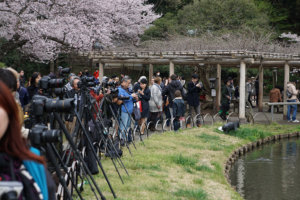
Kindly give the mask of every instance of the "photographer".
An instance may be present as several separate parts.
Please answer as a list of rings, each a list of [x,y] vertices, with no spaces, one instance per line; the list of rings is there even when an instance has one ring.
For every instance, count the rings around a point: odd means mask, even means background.
[[[124,100],[122,101],[121,112],[119,120],[120,121],[119,136],[121,139],[125,139],[125,134],[124,130],[129,130],[131,123],[131,115],[133,111],[133,104],[138,98],[138,97],[135,93],[131,94],[130,95],[129,88],[129,84],[131,83],[131,79],[127,76],[125,76],[121,81],[121,86],[118,87],[118,96],[122,98],[126,97],[130,99],[126,100]],[[131,139],[131,135],[127,135],[129,143],[130,142],[132,138]]]
[[[78,110],[77,108],[78,108],[80,100],[80,89],[78,85],[79,81],[80,83],[80,78],[76,76],[74,76],[71,80],[70,82],[72,89],[68,91],[67,92],[67,97],[70,98],[75,98],[75,109]]]
[[[77,76],[73,73],[70,73],[68,77],[68,83],[64,86],[68,92],[69,91],[72,90],[71,81],[73,78],[73,77]]]
[[[20,119],[18,115],[18,111],[16,103],[9,89],[0,80],[0,119],[1,123],[0,130],[0,175],[1,181],[18,181],[22,183],[23,188],[20,199],[28,199],[32,200],[39,199],[55,199],[55,185],[49,174],[45,168],[45,162],[44,158],[39,156],[39,152],[35,149],[29,150],[25,141],[21,135]]]
[[[79,110],[80,100],[80,89],[78,85],[79,81],[80,83],[80,78],[76,76],[73,76],[70,81],[70,86],[71,84],[72,89],[68,91],[67,92],[66,94],[67,98],[74,98],[75,100],[74,102],[75,106],[75,110],[77,111]],[[73,113],[66,115],[66,126],[69,132],[72,133],[74,132],[76,122],[76,118]]]

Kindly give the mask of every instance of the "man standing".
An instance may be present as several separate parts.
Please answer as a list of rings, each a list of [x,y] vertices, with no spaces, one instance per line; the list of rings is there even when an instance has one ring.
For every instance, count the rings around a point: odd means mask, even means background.
[[[230,108],[230,104],[232,97],[230,86],[231,86],[231,81],[229,78],[225,83],[225,84],[222,89],[221,96],[221,106],[220,117],[224,120],[226,120],[226,117]]]
[[[288,82],[287,87],[287,102],[298,102],[297,96],[299,93],[298,89],[297,91],[294,82]],[[287,119],[289,122],[298,123],[300,122],[296,119],[297,111],[297,105],[288,105],[287,115]],[[293,111],[292,120],[291,118],[290,113],[291,115],[291,108]]]
[[[131,139],[129,135],[126,136],[125,134],[129,132],[129,130],[131,123],[131,115],[133,111],[133,104],[136,99],[137,101],[138,96],[135,93],[131,94],[130,94],[129,90],[129,86],[131,82],[131,79],[127,76],[125,76],[121,81],[121,86],[118,87],[118,94],[119,98],[129,98],[126,100],[122,100],[121,113],[119,119],[120,128],[119,129],[119,137],[124,140],[125,138],[129,140],[130,141]]]
[[[201,82],[199,82],[199,76],[196,74],[194,74],[193,73],[191,82],[188,83],[187,88],[188,92],[187,93],[187,100],[189,107],[189,115],[192,116],[192,110],[194,110],[195,114],[195,116],[199,114],[200,114],[200,100],[199,98],[202,86]],[[191,122],[189,122],[188,124],[189,126]]]
[[[25,87],[25,83],[26,79],[25,81],[24,71],[22,69],[19,74],[19,76],[20,86]]]
[[[164,89],[163,90],[162,95],[165,96],[165,94],[168,98],[168,102],[169,101],[171,116],[173,112],[172,109],[173,100],[175,99],[175,91],[178,90],[180,91],[183,97],[184,98],[185,98],[183,90],[183,87],[181,83],[178,79],[178,76],[176,74],[172,74],[170,77],[171,81],[169,84],[165,85]],[[172,117],[173,119],[173,116]]]

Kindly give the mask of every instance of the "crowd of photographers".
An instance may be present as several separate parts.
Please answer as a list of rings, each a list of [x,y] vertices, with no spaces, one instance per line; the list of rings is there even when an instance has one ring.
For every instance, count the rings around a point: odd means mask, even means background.
[[[64,122],[69,132],[73,133],[76,128],[76,115],[86,104],[82,94],[84,87],[93,101],[93,107],[88,109],[97,111],[92,113],[94,120],[100,115],[104,122],[102,127],[111,127],[115,130],[118,143],[122,146],[133,141],[132,125],[137,125],[142,136],[147,128],[154,132],[156,121],[165,118],[167,126],[172,126],[176,132],[179,128],[185,114],[185,99],[188,103],[190,115],[194,110],[195,115],[200,114],[200,104],[199,96],[202,86],[198,76],[194,74],[191,80],[184,89],[185,80],[174,74],[167,78],[162,79],[159,72],[154,75],[150,81],[143,75],[137,82],[133,83],[131,78],[125,75],[106,77],[99,81],[98,74],[90,75],[88,69],[77,75],[70,73],[70,69],[59,68],[58,74],[51,74],[42,77],[40,73],[34,72],[27,82],[23,71],[18,73],[13,68],[0,69],[0,119],[1,123],[0,132],[0,181],[18,181],[22,183],[22,187],[20,199],[55,199],[56,185],[47,169],[46,160],[40,155],[40,151],[32,146],[41,142],[33,134],[39,134],[48,129],[47,124],[36,126],[36,122],[28,126],[24,126],[24,117],[29,115],[38,116],[41,110],[37,108],[32,108],[33,103],[42,105],[42,109],[59,111],[59,109],[65,109],[66,105],[61,105],[52,102],[44,103],[53,99],[71,99],[74,111],[64,114]],[[61,102],[61,104],[71,104],[71,100]],[[52,130],[51,134],[56,133]]]

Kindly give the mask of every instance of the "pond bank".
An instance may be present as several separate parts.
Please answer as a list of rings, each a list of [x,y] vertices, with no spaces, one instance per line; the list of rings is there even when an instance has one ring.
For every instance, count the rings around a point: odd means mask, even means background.
[[[264,138],[286,133],[300,132],[300,127],[296,125],[283,125],[273,124],[268,126],[262,125],[243,125],[237,132],[226,134],[217,131],[217,125],[191,129],[186,129],[177,133],[170,132],[153,134],[145,142],[145,146],[140,143],[136,143],[137,151],[131,145],[132,157],[125,148],[124,156],[122,159],[130,175],[128,176],[120,169],[125,184],[122,184],[110,160],[106,159],[102,161],[105,170],[119,199],[130,199],[134,200],[143,199],[242,199],[238,193],[230,186],[225,177],[225,173],[226,169],[225,164],[234,151],[242,146],[258,140]],[[101,174],[95,176],[97,182],[107,198],[108,199],[113,199],[105,180]],[[94,199],[91,192],[87,187],[83,194],[86,199]]]

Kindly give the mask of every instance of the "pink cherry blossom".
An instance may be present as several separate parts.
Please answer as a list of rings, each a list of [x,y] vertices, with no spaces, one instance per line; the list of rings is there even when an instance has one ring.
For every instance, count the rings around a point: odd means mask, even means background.
[[[46,61],[55,59],[60,52],[67,52],[73,49],[81,51],[88,51],[92,49],[94,43],[98,42],[104,47],[114,46],[124,41],[130,41],[134,43],[138,41],[139,37],[148,26],[152,22],[159,17],[152,10],[152,5],[145,4],[143,0],[2,0],[0,3],[0,37],[3,37],[14,42],[24,41],[23,45],[19,47],[23,52],[41,61]]]

